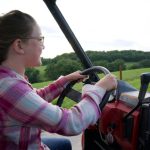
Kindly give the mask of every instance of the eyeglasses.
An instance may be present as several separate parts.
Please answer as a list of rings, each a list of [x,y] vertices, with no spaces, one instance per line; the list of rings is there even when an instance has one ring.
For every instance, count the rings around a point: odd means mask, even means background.
[[[42,45],[44,42],[44,36],[40,36],[42,37],[24,37],[20,39],[33,39],[38,40]]]

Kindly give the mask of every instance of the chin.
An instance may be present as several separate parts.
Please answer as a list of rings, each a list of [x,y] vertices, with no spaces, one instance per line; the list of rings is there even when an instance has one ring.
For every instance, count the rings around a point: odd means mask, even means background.
[[[42,62],[40,58],[34,65],[35,65],[35,67],[41,66],[42,64]]]
[[[42,64],[41,58],[39,61],[39,66],[43,65]]]
[[[31,65],[28,66],[30,67],[38,67],[42,65],[42,64],[41,60],[40,62],[35,63]]]
[[[40,62],[34,65],[36,66],[33,67],[37,67],[42,65],[42,63]]]
[[[37,67],[42,65],[42,63],[41,59],[34,59],[26,66],[31,67]]]

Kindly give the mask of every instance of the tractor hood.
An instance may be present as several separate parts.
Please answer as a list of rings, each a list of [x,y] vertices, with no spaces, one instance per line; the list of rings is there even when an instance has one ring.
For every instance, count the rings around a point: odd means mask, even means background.
[[[139,100],[138,99],[139,91],[131,91],[127,92],[121,93],[119,100],[122,100],[120,101],[127,103],[125,104],[131,107],[134,107],[138,104]],[[150,103],[150,93],[148,93],[150,92],[146,93],[145,98],[144,97],[143,104],[145,102]]]

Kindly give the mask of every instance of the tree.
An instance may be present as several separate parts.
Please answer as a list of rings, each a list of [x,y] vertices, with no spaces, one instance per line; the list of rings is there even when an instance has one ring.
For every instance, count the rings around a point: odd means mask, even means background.
[[[25,74],[27,75],[29,82],[33,83],[41,81],[39,79],[39,72],[40,74],[39,70],[38,70],[34,68],[27,68]]]
[[[145,59],[139,62],[142,66],[142,67],[147,68],[145,67],[150,67],[150,60],[149,59]]]
[[[100,61],[95,61],[93,62],[94,66],[100,66],[107,67],[108,61],[104,60]]]
[[[47,65],[46,70],[46,74],[48,78],[52,80],[56,79],[61,75],[66,75],[72,72],[79,70],[81,70],[81,66],[79,62],[69,59],[61,59],[56,62],[57,63],[51,62],[51,64]]]
[[[42,62],[42,65],[46,65],[50,63],[51,59],[49,58],[41,58]]]
[[[111,71],[118,71],[120,66],[121,66],[123,71],[124,70],[126,69],[125,61],[121,59],[116,59],[116,60],[110,63],[108,63],[106,68],[107,68]]]

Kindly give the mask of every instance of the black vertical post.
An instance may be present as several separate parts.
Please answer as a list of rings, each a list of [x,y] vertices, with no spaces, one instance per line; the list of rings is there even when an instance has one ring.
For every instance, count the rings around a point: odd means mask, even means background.
[[[56,4],[55,0],[44,0],[45,3],[49,9],[51,13],[61,29],[64,34],[74,50],[76,54],[79,58],[81,62],[84,67],[85,68],[89,68],[93,66],[92,63],[89,58],[84,51],[79,42],[72,31],[62,14]],[[92,73],[90,77],[91,80],[92,78],[92,81],[98,81],[99,79],[99,77],[94,73]]]

